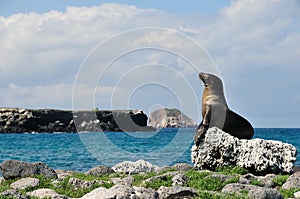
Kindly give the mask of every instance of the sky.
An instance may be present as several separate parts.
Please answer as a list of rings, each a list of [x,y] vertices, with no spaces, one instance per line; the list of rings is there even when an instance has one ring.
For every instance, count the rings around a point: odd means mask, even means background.
[[[203,85],[198,78],[199,71],[214,73],[222,78],[228,107],[247,118],[254,127],[300,127],[300,69],[299,65],[300,47],[300,3],[296,0],[221,0],[205,1],[193,0],[189,1],[169,0],[160,1],[138,0],[101,1],[81,0],[44,1],[32,0],[24,1],[18,0],[1,0],[0,5],[0,107],[76,109],[140,109],[148,113],[160,107],[178,108],[197,122],[201,121],[201,100]]]

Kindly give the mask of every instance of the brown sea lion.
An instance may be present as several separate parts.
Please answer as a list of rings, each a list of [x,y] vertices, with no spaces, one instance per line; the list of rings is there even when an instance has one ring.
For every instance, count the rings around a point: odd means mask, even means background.
[[[246,119],[234,112],[229,109],[224,95],[223,88],[223,84],[220,78],[212,74],[200,73],[199,77],[204,84],[204,89],[202,99],[202,121],[199,125],[196,131],[194,138],[194,143],[198,146],[201,140],[204,136],[208,128],[213,127],[217,127],[228,133],[233,136],[237,137],[241,139],[251,139],[254,134],[254,130],[252,126]]]

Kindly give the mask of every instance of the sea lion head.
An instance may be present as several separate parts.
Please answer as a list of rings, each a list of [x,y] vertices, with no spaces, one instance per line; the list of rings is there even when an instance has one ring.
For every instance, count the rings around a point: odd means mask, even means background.
[[[223,91],[223,85],[222,80],[218,77],[212,74],[204,73],[200,72],[202,73],[199,73],[199,77],[202,81],[203,82],[205,87],[209,89],[211,91]]]

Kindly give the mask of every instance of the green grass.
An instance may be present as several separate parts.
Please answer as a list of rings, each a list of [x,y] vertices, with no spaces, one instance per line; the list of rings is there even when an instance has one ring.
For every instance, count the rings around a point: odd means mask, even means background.
[[[223,183],[220,179],[207,176],[211,173],[204,172],[200,172],[192,170],[190,170],[185,173],[189,180],[188,181],[187,186],[190,187],[197,189],[199,191],[205,190],[210,191],[221,191],[224,186],[231,183],[235,183],[238,182],[239,178],[238,176],[233,177]]]
[[[300,191],[300,188],[291,189],[287,190],[287,189],[280,188],[279,191],[281,194],[285,199],[288,198],[294,198],[294,193]]]
[[[252,185],[259,186],[263,186],[263,184],[259,181],[261,180],[255,179],[251,180],[250,183]]]
[[[250,199],[247,197],[247,193],[241,193],[239,194],[235,193],[219,194],[210,193],[205,191],[201,191],[203,192],[199,192],[199,195],[193,199]]]
[[[235,166],[236,167],[226,166],[221,166],[223,167],[218,167],[216,170],[216,172],[221,173],[226,175],[235,174],[243,175],[248,173],[250,172],[246,169],[241,167]]]
[[[80,197],[101,186],[102,187],[109,188],[113,186],[113,183],[109,181],[110,178],[115,177],[124,176],[121,174],[117,174],[105,175],[98,177],[93,176],[84,174],[82,173],[76,173],[71,176],[67,177],[63,180],[55,184],[52,184],[52,180],[44,177],[45,176],[39,175],[35,175],[31,177],[37,178],[40,180],[39,185],[36,187],[32,188],[32,187],[21,190],[20,189],[20,193],[24,195],[28,192],[30,192],[38,189],[45,188],[53,189],[55,191],[59,194],[64,195],[75,198]],[[81,188],[77,189],[72,185],[68,183],[71,177],[77,178],[77,179],[89,181],[94,180],[101,180],[105,182],[102,185],[97,182],[94,184],[89,188]],[[0,193],[6,190],[10,190],[10,184],[18,180],[19,179],[14,179],[16,180],[7,180],[2,182],[0,186]]]
[[[275,186],[281,186],[286,182],[289,177],[289,175],[277,175],[273,180]]]
[[[162,186],[171,187],[172,185],[172,180],[173,176],[169,175],[166,175],[166,179],[157,179],[150,182],[148,182],[142,183],[143,186],[147,188],[151,188],[155,190],[157,190]]]

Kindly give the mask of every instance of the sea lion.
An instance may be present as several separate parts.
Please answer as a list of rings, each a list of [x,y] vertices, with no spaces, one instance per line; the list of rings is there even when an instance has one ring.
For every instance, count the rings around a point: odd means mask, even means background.
[[[224,95],[223,86],[222,80],[215,75],[203,73],[199,73],[199,77],[204,84],[204,89],[202,99],[202,120],[197,129],[194,137],[194,141],[197,147],[204,136],[206,132],[209,127],[217,127],[228,133],[233,136],[237,137],[241,139],[251,139],[254,134],[254,130],[252,126],[246,119],[229,109]]]

